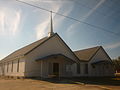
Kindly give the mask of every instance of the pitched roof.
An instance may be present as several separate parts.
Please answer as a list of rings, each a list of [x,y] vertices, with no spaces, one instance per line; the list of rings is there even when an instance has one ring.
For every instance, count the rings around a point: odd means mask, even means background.
[[[3,60],[7,60],[13,58],[24,55],[30,51],[34,48],[36,47],[51,37],[46,37],[44,38],[43,38],[35,42],[24,47],[12,53],[3,59]]]
[[[81,60],[86,61],[88,61],[94,56],[101,46],[96,46],[98,47],[94,47],[86,49],[75,51],[74,52],[77,57]]]
[[[42,44],[51,38],[57,35],[69,49],[77,59],[79,59],[74,53],[67,45],[56,32],[55,34],[49,37],[46,37],[33,43],[22,48],[12,53],[3,59],[2,58],[2,62],[4,60],[14,59],[13,58],[26,55],[27,54]],[[79,60],[78,61],[79,63]]]

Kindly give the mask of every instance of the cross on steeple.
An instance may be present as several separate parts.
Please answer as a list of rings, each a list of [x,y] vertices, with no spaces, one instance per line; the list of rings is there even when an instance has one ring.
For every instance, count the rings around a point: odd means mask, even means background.
[[[48,37],[52,36],[54,34],[53,30],[53,26],[52,17],[52,11],[49,13],[51,13],[50,20],[50,29],[48,35]]]

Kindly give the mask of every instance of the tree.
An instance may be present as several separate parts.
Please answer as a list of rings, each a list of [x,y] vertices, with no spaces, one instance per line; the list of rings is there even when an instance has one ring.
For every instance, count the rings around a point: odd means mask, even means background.
[[[118,60],[120,60],[120,56],[119,55]]]
[[[120,72],[120,56],[116,59],[114,59],[112,60],[115,67],[116,71]]]

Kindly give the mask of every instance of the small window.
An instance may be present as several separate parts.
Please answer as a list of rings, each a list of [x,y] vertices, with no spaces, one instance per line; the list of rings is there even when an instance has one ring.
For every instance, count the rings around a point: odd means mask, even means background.
[[[5,63],[3,63],[3,72],[5,72]]]
[[[17,72],[19,72],[19,61],[18,59],[17,68]]]
[[[95,65],[92,65],[93,68],[95,68]]]
[[[77,74],[80,74],[81,73],[80,68],[80,64],[77,64]]]
[[[71,71],[71,65],[66,65],[66,71],[69,72]]]
[[[2,63],[2,74],[4,74],[4,63]]]
[[[88,74],[88,64],[85,64],[85,74]]]
[[[7,64],[7,71],[8,73],[9,65],[9,61]]]
[[[11,72],[13,72],[13,60],[12,63]]]

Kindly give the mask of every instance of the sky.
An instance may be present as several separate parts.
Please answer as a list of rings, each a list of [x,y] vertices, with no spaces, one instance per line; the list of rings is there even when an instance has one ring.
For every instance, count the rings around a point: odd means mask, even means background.
[[[59,34],[61,37],[66,43],[73,51],[98,46],[103,46],[103,47],[110,56],[112,58],[117,58],[120,54],[120,4],[120,0],[20,0],[40,7],[71,17],[72,17],[82,22],[80,22],[70,19],[64,17],[56,14],[53,14],[53,24],[54,32]],[[2,59],[14,51],[19,49],[48,35],[49,29],[50,16],[50,12],[45,11],[25,4],[18,2],[15,0],[0,0],[0,59]],[[87,24],[83,23],[84,22],[85,22],[101,28],[96,28]],[[103,30],[107,30],[109,32],[107,32]],[[114,32],[115,33],[110,33],[110,32]]]

